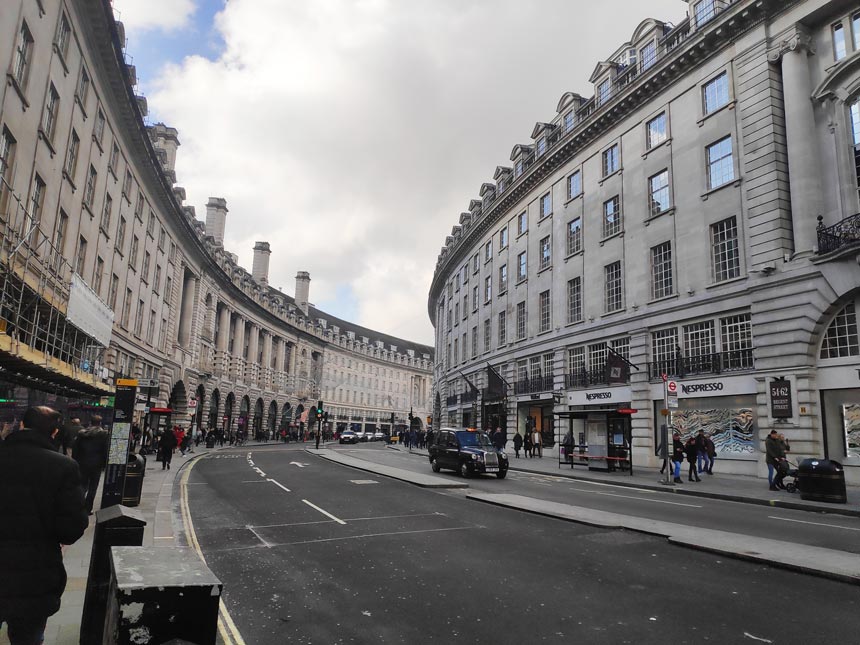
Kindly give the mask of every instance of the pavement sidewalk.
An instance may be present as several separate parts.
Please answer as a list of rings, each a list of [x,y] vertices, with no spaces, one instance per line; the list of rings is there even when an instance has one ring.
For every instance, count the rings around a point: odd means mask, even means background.
[[[590,470],[583,465],[560,464],[554,449],[546,449],[542,458],[513,457],[513,450],[506,449],[511,470],[569,478],[577,480],[594,481],[616,485],[686,495],[777,507],[860,517],[860,486],[847,486],[847,504],[802,500],[799,493],[792,494],[784,491],[777,492],[769,491],[766,479],[748,476],[719,473],[719,460],[714,475],[701,475],[702,482],[688,482],[685,476],[682,484],[666,485],[660,482],[664,479],[657,468],[634,466],[633,476],[624,471],[607,472]],[[427,450],[409,449],[399,445],[391,445],[389,448],[427,457]]]

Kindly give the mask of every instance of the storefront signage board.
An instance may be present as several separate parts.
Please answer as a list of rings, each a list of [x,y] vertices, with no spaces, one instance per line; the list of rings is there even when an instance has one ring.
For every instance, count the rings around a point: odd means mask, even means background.
[[[601,406],[605,407],[607,404],[628,403],[631,401],[631,389],[628,385],[623,387],[609,388],[605,388],[597,390],[579,390],[567,392],[567,405],[594,406]]]
[[[734,396],[748,394],[756,394],[757,390],[755,379],[751,376],[739,376],[735,377],[725,377],[717,379],[709,379],[693,378],[677,381],[677,393],[684,398],[697,398],[721,396]],[[651,400],[664,399],[664,383],[656,383],[651,385]]]
[[[773,419],[784,418],[790,418],[793,416],[792,405],[791,382],[783,377],[770,381],[769,385],[769,389],[771,404],[771,415]]]

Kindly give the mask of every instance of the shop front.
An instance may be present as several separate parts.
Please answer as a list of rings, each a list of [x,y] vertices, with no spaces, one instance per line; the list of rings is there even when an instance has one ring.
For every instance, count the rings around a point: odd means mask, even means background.
[[[630,409],[631,391],[629,385],[588,390],[569,391],[566,396],[567,410],[559,413],[558,440],[566,452],[563,456],[564,462],[573,464],[580,463],[587,464],[589,469],[609,471],[620,469],[632,471],[631,454],[631,434]]]
[[[670,435],[674,432],[679,433],[683,442],[702,431],[712,439],[716,451],[716,463],[714,467],[720,472],[756,476],[760,451],[758,446],[757,383],[752,375],[678,380],[678,408],[671,411]],[[651,398],[653,405],[653,423],[655,452],[660,443],[660,426],[665,423],[667,418],[662,412],[665,408],[663,383],[651,385]]]
[[[517,432],[523,436],[527,433],[540,432],[542,444],[544,450],[551,448],[556,444],[554,417],[554,398],[551,392],[521,396],[517,397]]]
[[[856,364],[839,366],[819,367],[817,380],[820,395],[823,432],[824,456],[843,464],[847,483],[855,485],[860,484],[860,368]]]

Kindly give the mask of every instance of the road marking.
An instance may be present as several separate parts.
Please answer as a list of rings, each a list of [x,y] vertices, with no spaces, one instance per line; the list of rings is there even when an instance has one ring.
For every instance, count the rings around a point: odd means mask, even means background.
[[[374,484],[378,484],[378,482],[374,480],[350,480],[351,483],[358,485]]]
[[[244,480],[239,483],[266,483],[267,479],[260,479],[256,480]]]
[[[287,488],[275,480],[268,477],[267,481],[273,483],[279,487],[286,492],[292,492]]]
[[[409,514],[386,516],[369,517],[349,518],[346,521],[364,521],[386,519],[395,519],[415,517],[440,516],[445,516],[445,514],[437,512],[432,513],[414,514]]]
[[[484,529],[487,527],[477,526],[468,526],[417,530],[376,533],[351,536],[345,536],[292,542],[272,543],[269,548],[275,548],[285,546],[292,546],[308,544],[324,543],[335,541],[358,540],[366,538],[426,533],[469,530],[480,529]],[[258,546],[243,546],[216,550],[220,553],[262,548]]]
[[[572,488],[571,490],[599,495],[631,499],[639,501],[642,501],[687,507],[696,508],[704,508],[700,505],[697,505],[650,498],[645,498],[641,497],[624,495],[613,493],[594,491],[584,489]]]
[[[295,465],[300,468],[303,468],[307,466],[308,464],[303,463],[294,461],[289,463],[291,464],[289,465]]]
[[[860,528],[852,527],[848,527],[837,525],[822,523],[806,521],[794,519],[775,516],[768,516],[769,519],[773,519],[777,520],[793,522],[825,527],[836,528],[847,530],[856,531],[860,531]]]
[[[319,507],[307,500],[303,499],[302,502],[303,502],[316,510],[342,525],[346,525],[346,522],[338,518]]]
[[[266,548],[271,548],[272,544],[266,540],[257,532],[253,526],[249,525],[245,527],[252,532],[263,544]]]

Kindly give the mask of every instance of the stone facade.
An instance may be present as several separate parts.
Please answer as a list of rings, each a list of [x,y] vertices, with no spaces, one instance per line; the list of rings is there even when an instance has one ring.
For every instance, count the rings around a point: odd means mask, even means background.
[[[423,420],[428,413],[433,349],[340,320],[308,303],[310,274],[300,270],[297,282],[298,301],[268,285],[269,243],[257,242],[251,274],[222,246],[229,212],[224,198],[212,197],[207,204],[206,223],[198,220],[176,180],[174,165],[180,142],[178,130],[161,124],[145,127],[146,100],[135,95],[135,70],[125,64],[123,26],[115,21],[108,0],[41,0],[35,3],[20,1],[0,4],[0,54],[9,73],[0,90],[0,177],[0,260],[3,310],[0,314],[0,380],[78,398],[97,398],[112,391],[115,376],[156,380],[157,387],[149,391],[150,405],[173,409],[173,421],[184,425],[269,431],[279,429],[323,397],[332,425],[406,423],[410,409]],[[99,321],[89,330],[69,308],[75,275],[80,277],[100,322],[107,320],[109,343],[97,340]],[[349,361],[348,372],[374,376],[374,383],[341,381],[343,361]]]
[[[855,302],[860,281],[860,204],[857,187],[860,170],[860,11],[836,1],[690,1],[688,17],[675,26],[655,20],[644,21],[628,41],[594,69],[592,99],[565,92],[552,119],[536,124],[530,143],[514,146],[510,167],[500,166],[452,231],[440,253],[427,308],[436,330],[435,411],[441,422],[506,423],[508,430],[523,432],[531,421],[553,442],[572,430],[575,441],[597,451],[632,452],[634,463],[656,465],[660,426],[665,423],[663,375],[679,384],[681,399],[671,423],[686,435],[703,427],[717,438],[720,470],[765,475],[763,440],[772,428],[784,433],[795,458],[828,457],[844,463],[849,481],[860,481],[860,386]],[[500,390],[490,388],[488,363],[507,381]],[[476,399],[466,379],[481,390]]]

